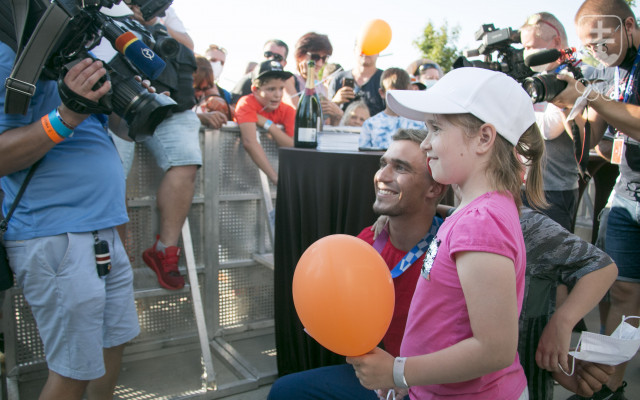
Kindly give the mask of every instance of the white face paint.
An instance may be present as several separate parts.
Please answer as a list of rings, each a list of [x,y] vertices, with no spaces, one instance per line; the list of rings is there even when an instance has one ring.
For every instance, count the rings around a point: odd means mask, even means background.
[[[223,68],[222,64],[219,60],[214,62],[210,62],[212,69],[213,69],[214,81],[219,81]]]

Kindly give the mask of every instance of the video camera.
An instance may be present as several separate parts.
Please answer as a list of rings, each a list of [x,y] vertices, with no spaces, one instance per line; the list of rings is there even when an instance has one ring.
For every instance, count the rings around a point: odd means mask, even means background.
[[[29,35],[23,53],[28,50],[44,54],[38,56],[42,68],[40,79],[57,80],[60,95],[65,105],[78,113],[100,113],[109,114],[114,111],[129,124],[129,136],[136,141],[143,141],[152,135],[157,125],[161,123],[176,104],[170,97],[149,92],[135,78],[130,69],[117,67],[121,64],[103,62],[107,73],[103,79],[96,84],[95,88],[99,87],[107,80],[112,81],[111,90],[96,103],[77,95],[65,85],[63,78],[71,67],[86,57],[95,58],[88,52],[97,46],[103,37],[135,66],[133,70],[150,79],[156,78],[165,67],[165,63],[151,48],[141,41],[120,22],[101,12],[101,7],[109,8],[120,3],[120,0],[53,0],[39,17],[37,25]],[[171,4],[173,0],[126,0],[127,3],[139,6],[144,18],[148,20],[162,14]],[[26,83],[9,77],[7,81],[7,102],[5,112],[9,107],[9,91],[20,91],[21,87],[12,85],[16,80],[18,85]],[[14,67],[13,75],[21,68],[26,68],[20,62],[21,55]],[[41,0],[25,0],[35,2],[45,3]],[[172,47],[170,43],[163,46]]]
[[[502,72],[510,76],[519,82],[535,74],[524,62],[523,49],[517,49],[511,45],[520,43],[520,31],[514,31],[510,28],[496,29],[494,24],[483,24],[481,28],[475,33],[475,39],[483,42],[476,50],[465,51],[464,56],[459,57],[453,64],[453,68],[468,67],[477,67]],[[484,56],[484,61],[475,60],[471,61],[464,57],[475,57],[480,55]]]
[[[476,32],[475,39],[483,41],[477,50],[465,51],[465,56],[460,57],[453,63],[453,68],[468,67],[477,67],[502,72],[510,76],[519,82],[535,103],[551,100],[565,88],[568,83],[558,79],[555,73],[537,74],[529,67],[546,64],[551,62],[560,61],[573,75],[575,79],[583,79],[582,73],[576,65],[575,48],[570,48],[563,50],[550,49],[541,51],[524,58],[524,50],[516,48],[512,45],[521,43],[519,30],[514,31],[510,28],[496,29],[494,24],[485,24]],[[484,61],[470,60],[464,57],[474,57],[484,55]]]

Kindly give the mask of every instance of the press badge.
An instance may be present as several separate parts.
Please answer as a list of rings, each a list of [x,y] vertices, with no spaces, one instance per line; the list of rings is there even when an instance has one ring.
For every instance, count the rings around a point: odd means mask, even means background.
[[[624,153],[624,149],[625,145],[624,140],[622,137],[617,136],[614,140],[613,142],[613,146],[611,158],[611,163],[620,165],[622,161],[622,154]]]
[[[421,276],[427,280],[430,280],[430,272],[433,266],[434,261],[439,247],[441,242],[440,239],[434,238],[431,243],[425,255],[421,272]]]

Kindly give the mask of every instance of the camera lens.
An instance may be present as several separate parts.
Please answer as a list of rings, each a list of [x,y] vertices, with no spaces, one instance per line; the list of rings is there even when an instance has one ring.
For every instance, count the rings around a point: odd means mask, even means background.
[[[139,142],[143,141],[152,136],[156,128],[165,118],[170,110],[177,104],[168,96],[148,92],[141,84],[132,77],[124,78],[119,73],[111,72],[111,77],[113,90],[112,101],[114,112],[126,120],[129,126],[129,135],[134,141]]]
[[[523,81],[522,86],[532,99],[533,103],[537,103],[551,100],[559,93],[566,88],[567,82],[557,79],[556,74],[545,74],[527,78]]]
[[[177,55],[180,49],[178,42],[174,38],[168,37],[158,37],[155,44],[154,49],[162,56],[168,58],[175,58]]]

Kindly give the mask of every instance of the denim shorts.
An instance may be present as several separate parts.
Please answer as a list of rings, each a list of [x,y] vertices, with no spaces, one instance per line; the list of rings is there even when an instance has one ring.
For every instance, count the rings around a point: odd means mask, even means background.
[[[618,268],[618,280],[630,282],[640,282],[640,202],[615,195],[608,217],[607,223],[605,247],[607,253],[615,262]]]
[[[201,125],[198,117],[191,109],[181,112],[175,113],[158,125],[152,137],[143,142],[152,153],[159,167],[166,171],[172,167],[177,166],[195,165],[202,166],[202,152],[200,146],[199,130]],[[126,175],[130,172],[134,157],[135,143],[123,140],[112,134],[117,149],[120,155]]]
[[[34,316],[43,344],[49,369],[63,376],[78,380],[92,380],[104,375],[103,349],[121,345],[135,338],[140,332],[133,292],[133,275],[128,256],[114,228],[98,231],[98,237],[108,242],[112,261],[112,268],[109,274],[101,278],[97,273],[94,251],[94,236],[90,233],[72,233],[26,240],[5,242],[12,269]]]

